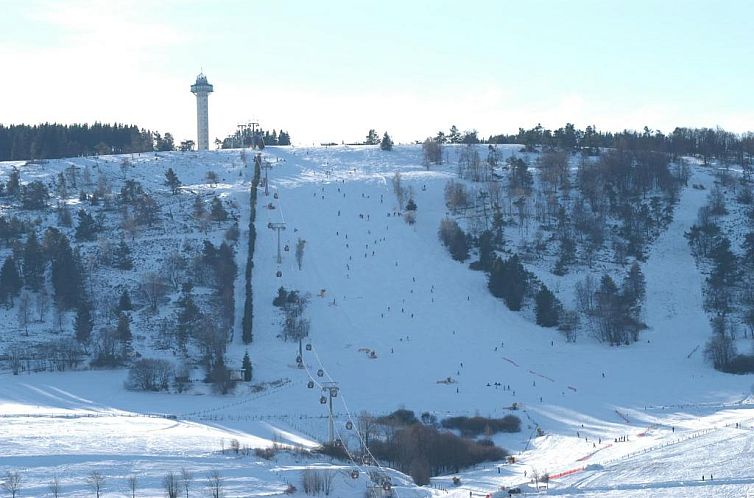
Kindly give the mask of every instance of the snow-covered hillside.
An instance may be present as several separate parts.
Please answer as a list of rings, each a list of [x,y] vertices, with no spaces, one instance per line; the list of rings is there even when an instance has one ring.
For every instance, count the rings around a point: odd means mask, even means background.
[[[86,474],[95,469],[108,476],[111,485],[104,496],[120,496],[130,473],[144,476],[144,496],[159,496],[163,474],[189,467],[200,477],[213,468],[224,473],[228,497],[282,493],[288,481],[300,487],[300,467],[329,460],[287,455],[274,462],[220,451],[233,439],[252,448],[279,444],[310,447],[327,437],[326,406],[320,403],[319,382],[336,382],[340,390],[334,401],[336,435],[356,447],[356,435],[345,427],[361,410],[382,415],[401,407],[442,417],[449,415],[521,416],[523,432],[495,436],[494,441],[517,455],[517,464],[493,464],[461,474],[461,489],[450,486],[450,479],[436,478],[434,489],[397,485],[399,497],[427,494],[483,494],[528,482],[533,469],[553,475],[574,469],[574,474],[551,480],[549,493],[565,496],[646,496],[648,488],[658,496],[743,496],[754,479],[744,462],[752,456],[754,409],[749,409],[751,378],[718,373],[705,363],[701,353],[710,329],[701,305],[702,283],[683,235],[706,200],[706,191],[683,189],[671,223],[654,242],[642,267],[647,281],[645,320],[650,327],[636,344],[615,349],[584,335],[571,344],[556,330],[539,327],[524,313],[513,313],[488,292],[485,274],[451,259],[436,235],[441,219],[448,215],[442,194],[447,180],[455,177],[455,164],[450,165],[423,167],[420,146],[398,146],[389,153],[376,147],[266,148],[262,154],[270,163],[268,196],[259,188],[254,266],[254,343],[244,347],[240,338],[250,168],[243,168],[238,151],[169,153],[133,159],[135,177],[156,189],[163,184],[165,167],[172,166],[187,189],[209,188],[203,179],[210,168],[222,178],[214,191],[233,201],[242,235],[237,251],[236,330],[227,355],[236,367],[247,348],[252,359],[258,392],[244,383],[230,396],[215,395],[200,386],[186,394],[134,393],[123,389],[124,370],[2,375],[0,390],[0,471],[18,470],[25,475],[27,495],[42,496],[53,472],[65,482],[63,496],[81,496]],[[297,368],[298,344],[280,339],[281,310],[271,304],[280,286],[310,294],[311,332],[302,356],[305,368]],[[533,263],[530,268],[569,306],[573,299],[572,284],[586,269],[560,277],[551,274],[552,263]],[[413,226],[402,218],[390,182],[397,171],[412,189],[418,208]],[[335,486],[337,496],[361,496],[367,480],[351,481],[344,471]],[[164,229],[165,242],[179,248],[186,241],[205,237],[177,226]],[[31,170],[41,178],[90,159],[50,161]],[[146,237],[132,278],[159,264],[150,257]],[[281,235],[282,263],[277,265],[277,238],[267,223],[286,223]],[[138,344],[143,353],[169,355],[146,336]],[[703,169],[695,166],[692,182],[711,186],[713,178]],[[300,270],[293,252],[298,239],[307,241]],[[597,264],[591,271],[597,276],[616,267]],[[115,283],[105,277],[96,284],[98,292]],[[210,233],[217,243],[227,226]],[[118,158],[112,158],[111,175],[118,174]],[[701,475],[714,474],[714,481],[701,483]],[[518,147],[503,148],[503,156],[511,156]],[[171,419],[139,416],[170,413]],[[162,244],[160,235],[152,235],[151,243]],[[534,437],[538,426],[545,436]]]

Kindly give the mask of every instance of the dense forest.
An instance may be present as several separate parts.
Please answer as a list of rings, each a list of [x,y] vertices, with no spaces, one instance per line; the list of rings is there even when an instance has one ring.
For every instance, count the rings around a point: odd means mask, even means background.
[[[700,156],[706,162],[712,159],[736,162],[740,164],[749,163],[754,155],[754,133],[750,132],[737,134],[718,128],[692,128],[678,127],[671,133],[667,135],[658,130],[652,130],[647,127],[640,131],[626,130],[619,132],[609,132],[599,131],[593,126],[588,126],[583,130],[577,129],[573,124],[569,123],[555,130],[546,129],[539,124],[531,129],[520,128],[516,134],[501,134],[490,136],[486,140],[479,138],[477,130],[459,131],[456,126],[452,126],[447,134],[443,131],[439,131],[433,140],[440,143],[453,143],[472,144],[479,143],[502,144],[519,144],[532,153],[536,147],[573,151],[579,150],[588,155],[597,155],[600,148],[612,148],[624,150],[663,152],[675,157],[690,155]]]
[[[87,155],[152,151],[154,147],[154,136],[151,131],[139,128],[134,125],[93,123],[93,125],[83,124],[68,125],[53,123],[47,123],[38,125],[0,125],[0,161],[46,159]]]
[[[516,135],[498,135],[490,138],[490,143],[519,143],[527,147],[538,145],[574,150],[579,149],[589,152],[594,152],[601,148],[616,148],[626,150],[640,150],[669,153],[674,157],[689,155],[701,156],[706,162],[711,159],[732,160],[738,163],[749,161],[754,153],[754,133],[737,134],[718,128],[675,128],[673,132],[667,135],[658,130],[652,130],[646,127],[641,131],[627,130],[620,132],[601,132],[592,126],[587,126],[585,130],[578,130],[570,123],[554,131],[544,129],[540,124],[529,130],[520,129]]]

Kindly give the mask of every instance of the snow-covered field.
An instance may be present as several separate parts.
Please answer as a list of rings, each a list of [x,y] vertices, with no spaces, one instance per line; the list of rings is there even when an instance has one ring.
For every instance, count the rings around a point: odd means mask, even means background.
[[[289,481],[300,489],[300,468],[319,461],[290,453],[275,461],[227,453],[230,439],[253,448],[274,444],[310,447],[327,436],[326,407],[320,403],[321,390],[307,388],[308,380],[338,382],[336,432],[347,442],[356,443],[344,424],[363,410],[380,415],[402,407],[438,415],[505,416],[514,401],[524,425],[521,433],[495,436],[495,442],[517,454],[517,463],[484,466],[461,474],[461,488],[450,487],[450,478],[434,478],[432,488],[397,487],[399,496],[434,493],[462,498],[528,482],[532,470],[553,475],[574,469],[574,473],[551,481],[547,493],[568,496],[742,496],[754,486],[751,378],[718,373],[703,361],[701,350],[709,334],[709,322],[701,307],[701,280],[683,235],[706,200],[706,191],[684,189],[671,224],[653,245],[643,269],[647,280],[646,332],[630,347],[612,348],[584,336],[570,344],[555,330],[539,328],[523,315],[511,312],[487,291],[485,275],[451,259],[437,238],[438,223],[446,214],[443,197],[445,182],[454,176],[454,165],[424,169],[419,146],[400,146],[388,153],[374,147],[266,148],[263,155],[271,162],[269,197],[259,190],[254,278],[254,341],[249,350],[254,366],[254,382],[275,385],[256,394],[243,385],[231,396],[217,396],[200,389],[187,394],[139,394],[122,389],[125,371],[93,371],[0,376],[0,474],[13,469],[24,474],[24,496],[44,496],[52,474],[60,475],[66,497],[86,494],[85,475],[97,469],[108,477],[105,496],[123,496],[128,475],[135,474],[145,482],[140,496],[160,496],[162,475],[185,467],[195,471],[197,496],[208,471],[216,468],[224,475],[226,496],[281,494]],[[242,172],[237,150],[192,154],[170,153],[161,155],[187,185],[199,183],[209,164],[227,166],[222,189],[239,204],[241,234],[236,310],[240,314],[248,211],[248,171]],[[310,293],[311,349],[303,351],[305,369],[295,368],[299,345],[280,340],[280,311],[271,304],[279,286]],[[413,188],[418,209],[415,226],[400,218],[390,181],[397,170]],[[335,484],[336,496],[360,496],[367,480],[351,481],[344,470]],[[277,240],[268,222],[285,222],[283,264],[276,264]],[[245,350],[238,329],[228,355],[238,363]],[[298,237],[307,241],[301,271],[293,254]],[[712,185],[712,176],[696,167],[691,182]],[[565,276],[559,294],[568,305],[572,296]],[[164,170],[155,170],[153,182],[162,181]],[[546,435],[533,438],[537,425]],[[168,413],[172,418],[145,416]],[[494,388],[495,381],[511,389]]]

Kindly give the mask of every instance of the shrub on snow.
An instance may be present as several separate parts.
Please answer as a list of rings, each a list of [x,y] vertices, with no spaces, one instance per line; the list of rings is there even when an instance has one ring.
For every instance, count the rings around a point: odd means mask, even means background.
[[[130,390],[153,391],[167,391],[170,385],[170,381],[173,375],[173,366],[169,361],[160,359],[153,359],[145,358],[136,361],[129,371],[128,377],[125,383],[125,387]]]

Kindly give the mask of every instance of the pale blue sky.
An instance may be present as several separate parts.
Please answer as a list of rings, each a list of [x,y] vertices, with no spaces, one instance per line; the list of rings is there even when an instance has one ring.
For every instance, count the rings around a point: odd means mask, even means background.
[[[239,123],[255,118],[269,128],[286,128],[298,142],[361,140],[368,129],[387,130],[399,141],[417,140],[455,123],[460,129],[477,128],[483,136],[537,124],[558,128],[567,121],[609,129],[652,127],[671,132],[673,126],[721,126],[736,131],[754,129],[753,71],[754,53],[754,3],[741,1],[478,1],[273,1],[90,1],[0,0],[0,61],[5,72],[0,84],[0,123],[119,121],[174,133],[178,139],[195,138],[195,107],[189,87],[202,66],[215,90],[210,99],[210,139],[228,134]]]

